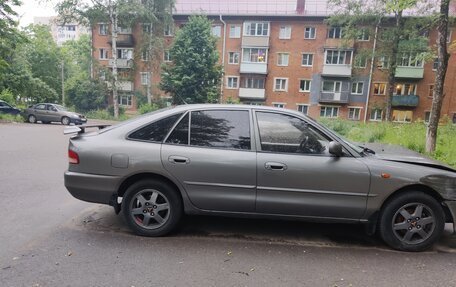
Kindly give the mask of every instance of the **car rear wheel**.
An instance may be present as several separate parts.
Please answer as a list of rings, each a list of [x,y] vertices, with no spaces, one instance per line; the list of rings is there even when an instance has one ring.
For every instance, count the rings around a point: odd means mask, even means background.
[[[379,231],[381,237],[388,245],[395,249],[405,251],[422,251],[431,247],[441,236],[444,229],[445,217],[443,209],[439,202],[431,196],[421,192],[415,191],[401,194],[391,199],[386,205],[382,211],[380,216]]]
[[[33,115],[29,115],[28,118],[28,122],[31,123],[36,123],[37,121],[36,117]]]
[[[131,185],[127,190],[123,198],[122,204],[122,208],[126,221],[129,226],[136,234],[144,236],[160,236],[165,235],[172,231],[178,224],[182,215],[182,211],[183,207],[181,197],[175,189],[164,182],[153,180],[143,180]]]
[[[70,123],[70,119],[67,117],[62,117],[61,122],[63,125],[69,125]]]

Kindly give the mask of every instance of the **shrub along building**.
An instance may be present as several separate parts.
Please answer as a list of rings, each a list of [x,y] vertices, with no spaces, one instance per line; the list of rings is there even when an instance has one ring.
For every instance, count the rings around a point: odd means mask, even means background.
[[[381,121],[384,117],[387,93],[388,59],[384,57],[360,57],[361,50],[373,50],[375,39],[372,33],[364,33],[355,40],[349,41],[342,38],[343,28],[327,26],[326,20],[329,14],[325,4],[320,1],[289,0],[229,1],[178,0],[173,14],[174,26],[166,25],[164,31],[164,46],[168,48],[172,44],[174,33],[192,14],[203,13],[213,20],[212,32],[218,39],[218,48],[224,73],[221,89],[221,102],[236,100],[246,104],[265,105],[297,110],[316,118],[321,117],[356,120]],[[146,55],[139,52],[139,41],[146,25],[139,25],[131,29],[120,28],[117,46],[119,76],[128,75],[119,84],[119,103],[131,111],[136,111],[137,94],[146,94],[146,88],[149,84],[155,97],[169,97],[159,90],[160,74],[160,64],[172,61],[168,49],[164,48],[161,61],[157,62],[152,73],[145,68]],[[396,86],[392,104],[394,121],[403,122],[428,119],[431,106],[436,63],[432,61],[425,62],[416,58],[413,53],[399,56],[396,72]],[[93,27],[93,56],[101,65],[109,68],[112,64],[109,36],[109,25],[101,23]],[[441,114],[456,123],[456,58],[451,55],[445,86],[445,96]],[[430,30],[428,34],[429,46],[436,44],[437,30]],[[454,39],[450,30],[448,44]]]

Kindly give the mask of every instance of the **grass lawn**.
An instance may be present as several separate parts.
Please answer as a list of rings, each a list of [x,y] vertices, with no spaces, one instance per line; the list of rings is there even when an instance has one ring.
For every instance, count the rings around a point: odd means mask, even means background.
[[[371,143],[375,142],[399,145],[418,152],[425,154],[425,147],[426,127],[424,123],[408,123],[404,124],[379,122],[380,123],[363,123],[351,121],[322,119],[320,122],[349,139],[358,142],[367,142]],[[455,168],[456,168],[456,125],[450,123],[439,126],[436,151],[428,156],[446,163]]]

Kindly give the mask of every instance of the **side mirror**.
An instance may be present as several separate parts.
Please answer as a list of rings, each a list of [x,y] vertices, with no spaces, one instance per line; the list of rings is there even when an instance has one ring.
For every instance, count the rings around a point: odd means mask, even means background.
[[[339,142],[335,141],[331,141],[329,144],[329,153],[338,157],[342,156],[343,155],[342,146]]]

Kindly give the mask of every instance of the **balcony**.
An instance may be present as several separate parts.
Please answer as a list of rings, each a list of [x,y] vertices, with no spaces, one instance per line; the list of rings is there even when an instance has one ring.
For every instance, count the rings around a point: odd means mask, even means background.
[[[242,36],[242,46],[245,47],[269,47],[269,36]]]
[[[134,39],[132,34],[117,34],[117,39],[116,44],[117,48],[126,47],[134,47]],[[108,43],[112,45],[112,41],[108,41],[110,42]]]
[[[330,92],[321,92],[320,95],[319,102],[322,103],[330,103],[341,104],[345,104],[349,102],[349,98],[350,92],[348,91],[345,91],[341,92],[334,93]]]
[[[131,81],[118,81],[117,84],[118,91],[128,91],[130,92],[134,90],[133,87],[133,82]],[[109,82],[106,82],[109,89],[111,89],[111,82],[107,81]]]
[[[241,62],[240,67],[240,73],[257,74],[267,74],[267,63],[259,62],[261,63],[249,62]]]
[[[400,66],[396,68],[395,76],[396,78],[415,79],[422,79],[424,76],[424,67],[404,67]]]
[[[393,95],[392,102],[392,107],[417,107],[419,103],[419,96],[415,95]]]
[[[352,65],[350,64],[341,65],[329,64],[324,64],[322,74],[322,76],[344,77],[351,77],[352,75]]]
[[[117,68],[132,68],[133,64],[133,59],[117,59]],[[114,63],[114,60],[112,59],[110,59],[108,65],[109,67],[113,67]]]
[[[242,99],[255,99],[264,100],[265,98],[265,89],[246,88],[240,88],[239,91],[239,98]]]
[[[327,38],[325,41],[325,48],[353,48],[354,46],[355,41],[353,40],[344,39],[338,38]]]

